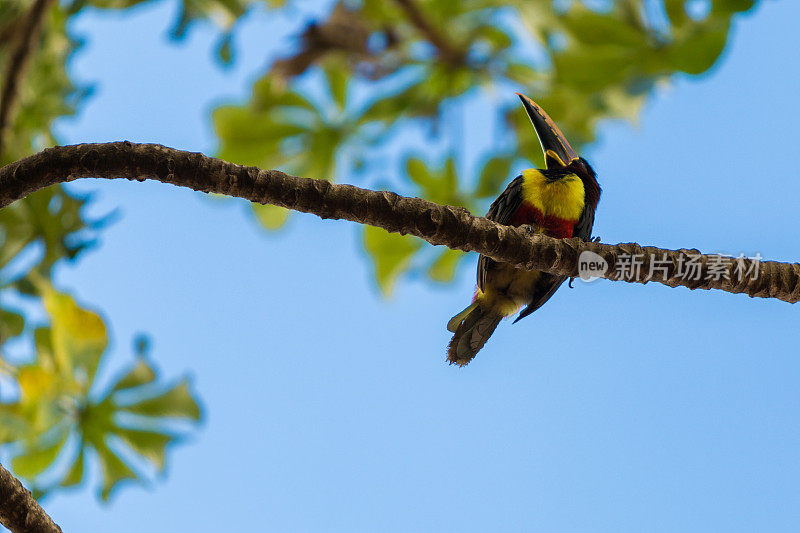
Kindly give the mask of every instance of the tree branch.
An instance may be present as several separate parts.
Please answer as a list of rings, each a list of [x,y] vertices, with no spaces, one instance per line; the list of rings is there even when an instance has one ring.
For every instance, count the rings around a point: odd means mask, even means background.
[[[462,64],[466,55],[464,51],[460,50],[455,46],[429,22],[418,5],[414,0],[395,0],[397,4],[401,7],[406,14],[413,25],[438,49],[441,59],[452,66],[456,66]]]
[[[337,51],[345,52],[356,57],[366,57],[370,55],[368,44],[370,32],[358,12],[348,9],[342,1],[334,7],[329,19],[321,23],[313,22],[306,27],[301,36],[303,45],[300,51],[289,57],[275,61],[271,69],[274,74],[284,78],[291,78],[301,75],[312,65],[319,62],[320,58]]]
[[[36,0],[25,18],[23,16],[23,27],[19,29],[17,46],[12,51],[4,77],[5,81],[0,94],[0,153],[2,155],[3,143],[7,129],[10,125],[14,107],[19,93],[18,86],[22,78],[28,62],[35,48],[34,44],[39,36],[43,20],[48,8],[54,0]]]
[[[697,250],[668,250],[628,243],[614,245],[582,241],[576,238],[559,240],[542,235],[531,235],[522,229],[500,225],[487,219],[473,216],[464,208],[439,205],[422,199],[403,197],[391,192],[369,190],[317,180],[292,176],[276,170],[266,170],[238,165],[195,153],[180,151],[159,145],[115,142],[50,148],[0,169],[0,208],[41,188],[81,178],[123,178],[140,181],[151,179],[196,190],[238,197],[262,204],[272,204],[303,212],[313,213],[324,219],[344,219],[383,228],[391,232],[417,236],[431,243],[465,251],[474,251],[521,268],[574,277],[579,274],[578,260],[582,252],[592,252],[612,267],[632,258],[639,267],[626,270],[610,269],[600,276],[611,280],[644,283],[650,281],[693,289],[715,289],[757,297],[775,298],[792,303],[800,301],[800,264],[742,259],[737,263],[745,272],[758,266],[758,276],[736,276],[736,261],[722,268],[719,255],[700,255]],[[686,276],[687,257],[697,270],[697,276]]]
[[[29,491],[23,487],[20,481],[0,464],[0,523],[14,533],[62,533],[61,529],[46,513],[40,506]]]

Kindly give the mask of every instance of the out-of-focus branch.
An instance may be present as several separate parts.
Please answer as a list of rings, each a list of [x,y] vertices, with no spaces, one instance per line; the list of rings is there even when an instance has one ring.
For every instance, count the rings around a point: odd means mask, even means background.
[[[393,67],[380,64],[386,53],[398,43],[398,36],[393,25],[380,28],[387,40],[382,50],[372,50],[368,43],[370,36],[377,28],[372,28],[359,11],[347,7],[341,0],[336,5],[327,19],[321,22],[313,22],[304,29],[301,35],[302,44],[299,50],[292,55],[275,61],[270,71],[280,78],[288,79],[298,76],[331,53],[343,52],[349,60],[357,65],[358,71],[370,78],[379,78],[393,71]],[[396,0],[411,25],[436,48],[439,58],[449,65],[458,66],[464,64],[466,52],[454,44],[430,22],[415,0]]]
[[[417,198],[409,198],[385,191],[373,191],[326,181],[292,176],[276,170],[266,170],[234,164],[200,154],[176,150],[159,145],[116,142],[51,148],[0,168],[0,208],[41,188],[82,178],[123,178],[139,181],[150,179],[207,192],[212,192],[315,214],[324,219],[343,219],[384,228],[388,231],[416,236],[431,243],[465,251],[474,251],[520,268],[573,277],[579,276],[579,258],[583,252],[591,252],[608,265],[631,263],[627,269],[608,269],[600,275],[610,280],[643,283],[651,281],[673,287],[682,286],[692,289],[717,289],[733,293],[744,293],[753,297],[774,298],[793,303],[800,300],[800,264],[746,259],[722,263],[719,255],[702,255],[695,250],[668,250],[628,243],[614,245],[582,241],[576,238],[559,240],[542,235],[532,235],[520,228],[504,226],[484,218],[471,215],[466,209],[441,205]],[[738,276],[736,271],[753,272],[757,266],[759,275]],[[688,267],[697,275],[686,276]]]
[[[401,7],[411,22],[423,35],[428,40],[436,47],[442,60],[451,65],[455,66],[463,64],[465,57],[465,52],[450,42],[446,36],[442,33],[428,20],[415,0],[395,0],[397,4]]]
[[[22,22],[23,26],[16,34],[18,41],[15,43],[11,42],[12,50],[6,70],[4,74],[2,92],[0,92],[0,154],[2,152],[6,131],[10,126],[19,91],[18,89],[28,63],[35,50],[35,45],[39,37],[47,9],[53,4],[53,0],[35,0],[28,14],[24,17]]]
[[[0,465],[0,523],[14,533],[61,533],[61,529],[47,514],[33,497],[31,493],[10,472]]]
[[[334,8],[328,20],[322,23],[311,23],[304,31],[302,35],[302,47],[297,53],[289,57],[278,60],[272,65],[272,72],[283,78],[291,78],[301,74],[327,54],[339,51],[364,57],[369,55],[369,49],[367,44],[370,32],[357,12],[348,9],[343,3],[339,3]]]

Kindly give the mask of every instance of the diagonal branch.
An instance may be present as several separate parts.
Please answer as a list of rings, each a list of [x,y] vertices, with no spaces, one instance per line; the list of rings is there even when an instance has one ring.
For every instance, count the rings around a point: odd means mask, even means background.
[[[39,505],[32,495],[10,472],[0,465],[0,523],[14,533],[61,533],[61,529],[46,513]]]
[[[2,153],[4,139],[6,131],[10,124],[19,92],[18,87],[33,51],[40,32],[47,9],[53,2],[53,0],[36,0],[27,15],[23,17],[22,26],[18,31],[18,41],[12,50],[4,77],[4,81],[0,98],[0,153]]]
[[[715,289],[757,297],[774,298],[793,303],[800,300],[800,264],[744,259],[723,264],[719,255],[701,255],[695,250],[668,250],[628,243],[614,245],[582,241],[576,238],[559,240],[542,235],[531,235],[520,229],[501,225],[487,219],[473,216],[464,208],[441,205],[417,198],[409,198],[385,191],[374,191],[312,179],[291,176],[276,170],[266,170],[234,164],[200,154],[176,150],[159,145],[116,142],[50,148],[0,169],[0,208],[41,188],[82,178],[123,178],[140,181],[151,179],[200,191],[216,193],[315,214],[324,219],[342,219],[383,228],[391,232],[414,235],[431,243],[465,251],[474,251],[521,268],[574,277],[579,274],[579,257],[582,252],[592,252],[608,265],[618,265],[635,258],[635,267],[605,271],[601,276],[611,280],[644,283],[651,281],[673,287],[682,286],[692,289]],[[697,275],[686,276],[687,257]],[[745,272],[757,271],[757,275],[737,276],[737,266]]]

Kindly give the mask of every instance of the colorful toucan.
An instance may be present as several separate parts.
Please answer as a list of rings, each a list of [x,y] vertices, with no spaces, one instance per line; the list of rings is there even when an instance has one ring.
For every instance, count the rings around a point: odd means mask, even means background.
[[[518,94],[533,125],[543,149],[546,169],[528,169],[512,181],[490,207],[487,218],[504,225],[525,226],[529,231],[559,238],[577,237],[586,241],[590,240],[595,214],[601,191],[595,173],[587,161],[577,155],[555,123],[539,106],[526,96]],[[477,288],[472,304],[451,319],[447,327],[454,335],[448,347],[448,362],[463,366],[470,362],[484,345],[502,319],[525,307],[514,322],[526,317],[544,304],[565,280],[567,276],[558,276],[543,272],[521,270],[481,255],[478,262],[477,275]]]

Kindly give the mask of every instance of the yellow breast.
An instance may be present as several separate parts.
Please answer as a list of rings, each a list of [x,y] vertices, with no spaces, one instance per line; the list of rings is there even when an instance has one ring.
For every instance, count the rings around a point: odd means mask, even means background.
[[[535,169],[523,170],[524,181],[522,190],[523,200],[537,208],[546,216],[551,216],[568,220],[578,220],[584,208],[585,196],[583,183],[577,175],[569,174],[557,181],[549,182],[540,171]]]

